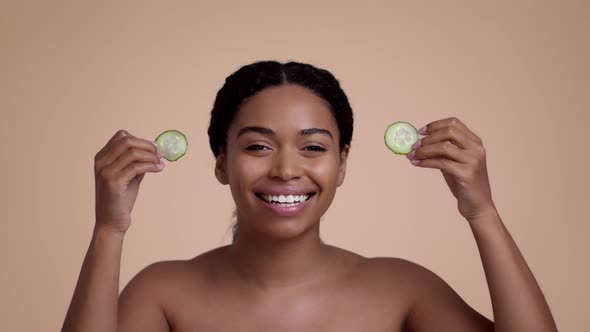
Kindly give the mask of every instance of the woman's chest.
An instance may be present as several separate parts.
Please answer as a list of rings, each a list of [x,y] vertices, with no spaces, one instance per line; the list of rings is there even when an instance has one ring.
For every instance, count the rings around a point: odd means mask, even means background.
[[[289,292],[263,297],[249,297],[237,292],[211,290],[197,294],[188,293],[166,309],[172,332],[257,331],[322,331],[355,332],[360,331],[385,332],[402,331],[403,323],[408,311],[407,301],[386,292],[378,292],[369,288],[363,287],[356,289],[338,289],[322,292]]]

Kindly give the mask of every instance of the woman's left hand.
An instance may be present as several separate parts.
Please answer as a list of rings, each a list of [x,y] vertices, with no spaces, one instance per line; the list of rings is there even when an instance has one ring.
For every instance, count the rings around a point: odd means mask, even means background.
[[[413,146],[414,150],[407,156],[415,166],[440,169],[451,191],[458,201],[459,213],[469,221],[475,220],[491,212],[495,212],[495,206],[492,199],[486,163],[486,154],[481,139],[462,123],[459,119],[453,117],[435,121],[422,128],[419,134],[426,135]]]

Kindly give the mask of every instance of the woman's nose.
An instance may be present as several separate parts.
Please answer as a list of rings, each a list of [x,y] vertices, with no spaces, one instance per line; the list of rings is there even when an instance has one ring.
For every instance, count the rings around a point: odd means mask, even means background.
[[[273,178],[279,178],[284,181],[287,181],[296,178],[301,177],[302,173],[303,166],[296,151],[292,151],[288,149],[280,149],[275,155],[273,159],[273,164],[269,175]]]

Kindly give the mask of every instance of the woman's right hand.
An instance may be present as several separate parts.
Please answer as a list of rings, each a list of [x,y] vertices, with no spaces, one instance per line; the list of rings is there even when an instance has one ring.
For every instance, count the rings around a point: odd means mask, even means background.
[[[131,214],[138,192],[139,187],[145,173],[163,171],[164,163],[161,158],[162,154],[158,150],[153,142],[135,137],[124,130],[119,130],[95,156],[95,163],[96,227],[105,227],[118,232],[126,232],[131,222]]]

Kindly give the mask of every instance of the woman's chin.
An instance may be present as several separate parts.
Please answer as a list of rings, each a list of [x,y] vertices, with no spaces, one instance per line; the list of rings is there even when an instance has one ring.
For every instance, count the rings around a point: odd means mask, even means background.
[[[246,236],[251,235],[259,241],[270,242],[268,243],[277,242],[281,242],[288,241],[309,236],[314,236],[314,225],[302,220],[293,219],[289,220],[280,220],[267,222],[263,225],[255,225],[251,232],[243,232],[249,235],[243,234]],[[319,232],[315,232],[315,236],[319,237]],[[239,227],[238,228],[238,234],[240,234]]]

